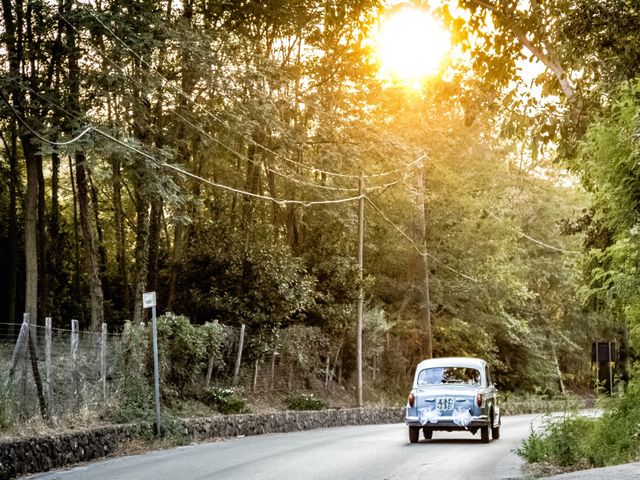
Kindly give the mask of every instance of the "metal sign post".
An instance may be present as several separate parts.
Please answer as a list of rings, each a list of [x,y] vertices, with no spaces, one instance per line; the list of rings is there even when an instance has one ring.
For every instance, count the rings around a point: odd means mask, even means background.
[[[613,370],[617,359],[616,346],[616,342],[596,342],[592,344],[592,360],[596,365],[596,387],[606,386],[606,392],[613,396],[614,390],[614,381]],[[608,373],[603,369],[608,366]]]
[[[158,354],[157,333],[156,310],[156,292],[143,293],[143,308],[152,308],[152,326],[153,348],[154,374],[155,405],[156,415],[157,437],[161,436],[160,398],[159,385],[159,369]]]

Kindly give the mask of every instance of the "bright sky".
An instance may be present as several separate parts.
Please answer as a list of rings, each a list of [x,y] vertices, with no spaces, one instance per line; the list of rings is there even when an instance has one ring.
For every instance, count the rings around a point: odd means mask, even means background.
[[[381,74],[385,77],[404,82],[410,84],[437,73],[443,60],[451,47],[450,36],[427,11],[415,8],[407,7],[382,16],[377,34],[374,39],[374,43],[380,65]]]

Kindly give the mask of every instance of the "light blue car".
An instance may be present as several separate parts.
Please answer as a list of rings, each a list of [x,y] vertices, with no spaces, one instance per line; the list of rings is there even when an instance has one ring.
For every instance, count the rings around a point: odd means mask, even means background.
[[[494,440],[499,438],[501,421],[497,390],[492,381],[489,365],[483,360],[475,358],[450,357],[425,360],[419,363],[416,370],[412,389],[408,397],[405,420],[409,430],[409,439],[411,443],[418,443],[421,429],[426,439],[431,439],[434,431],[447,431],[466,430],[475,435],[480,430],[482,443],[488,443],[491,436]]]

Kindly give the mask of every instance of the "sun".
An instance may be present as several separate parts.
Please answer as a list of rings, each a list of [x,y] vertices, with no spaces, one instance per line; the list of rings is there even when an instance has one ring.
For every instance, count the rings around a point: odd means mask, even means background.
[[[441,27],[427,11],[410,8],[406,8],[382,17],[379,26],[379,30],[375,40],[381,74],[386,77],[408,82],[414,82],[429,76],[436,74],[451,46],[450,34]]]

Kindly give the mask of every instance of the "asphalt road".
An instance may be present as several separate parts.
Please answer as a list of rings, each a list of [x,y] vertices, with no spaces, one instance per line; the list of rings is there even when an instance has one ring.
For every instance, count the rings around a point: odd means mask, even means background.
[[[107,480],[284,480],[330,479],[340,480],[425,479],[466,480],[515,479],[521,476],[520,469],[522,462],[513,451],[529,433],[531,422],[538,423],[541,415],[522,415],[503,418],[501,438],[486,444],[481,443],[479,432],[474,436],[467,432],[435,432],[433,440],[427,441],[423,439],[417,444],[409,444],[406,425],[399,424],[333,428],[283,434],[274,434],[230,439],[93,463],[66,470],[33,476],[29,479],[66,480],[94,479]]]

